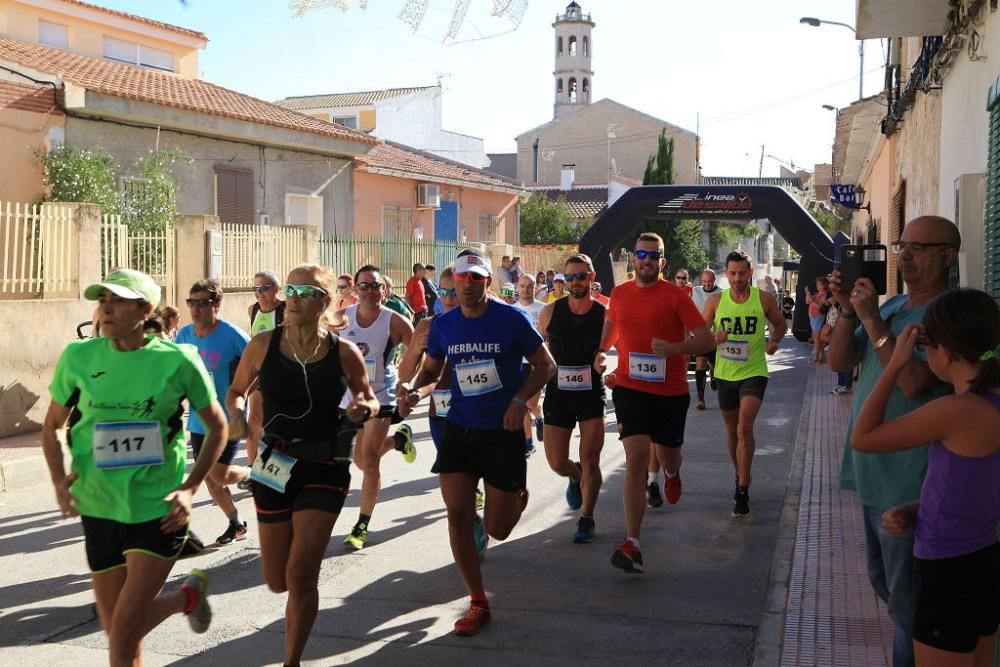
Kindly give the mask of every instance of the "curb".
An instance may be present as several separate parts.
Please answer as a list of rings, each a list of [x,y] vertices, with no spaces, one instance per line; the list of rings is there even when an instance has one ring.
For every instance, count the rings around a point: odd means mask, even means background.
[[[48,480],[48,469],[43,455],[39,454],[24,457],[4,463],[0,462],[0,492],[10,492],[29,487]]]
[[[803,481],[807,434],[813,398],[812,387],[817,380],[815,370],[808,378],[805,385],[801,416],[797,428],[794,448],[783,505],[773,559],[770,568],[762,617],[757,630],[754,646],[752,663],[754,667],[768,667],[780,664],[788,589],[795,547]]]

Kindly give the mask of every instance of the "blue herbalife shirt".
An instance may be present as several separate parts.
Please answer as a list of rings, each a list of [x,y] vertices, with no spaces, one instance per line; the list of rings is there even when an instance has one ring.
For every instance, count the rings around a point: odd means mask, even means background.
[[[503,417],[513,397],[524,381],[521,369],[523,358],[532,356],[543,342],[524,313],[502,302],[490,300],[486,311],[478,318],[466,318],[459,307],[434,319],[429,335],[428,354],[432,359],[450,361],[452,377],[452,399],[447,419],[457,425],[476,430],[499,430],[503,428]]]
[[[224,410],[224,399],[229,387],[232,376],[249,341],[247,334],[227,321],[219,320],[215,329],[207,336],[203,338],[196,335],[193,324],[186,325],[178,332],[175,342],[179,344],[190,344],[196,347],[204,364],[213,380],[216,393]],[[205,429],[196,412],[192,410],[189,415],[187,429],[190,433],[205,434]]]

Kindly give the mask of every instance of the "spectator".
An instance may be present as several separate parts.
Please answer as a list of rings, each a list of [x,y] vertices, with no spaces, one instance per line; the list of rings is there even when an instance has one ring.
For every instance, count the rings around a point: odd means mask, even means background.
[[[499,292],[499,296],[501,300],[510,305],[513,305],[517,300],[517,296],[515,286],[509,282],[501,285]]]
[[[543,302],[549,291],[546,281],[546,275],[545,271],[538,271],[535,281],[535,299]]]
[[[549,293],[554,289],[554,279],[557,273],[552,269],[547,269],[545,279],[545,284]]]
[[[414,321],[418,321],[424,317],[428,313],[427,301],[423,281],[426,269],[424,265],[416,262],[413,266],[413,274],[407,282],[405,290],[405,300],[414,313]]]
[[[333,307],[333,311],[336,312],[357,303],[357,298],[354,292],[354,284],[353,277],[347,274],[343,274],[338,277],[336,285],[337,292],[335,296]]]
[[[511,271],[511,257],[507,255],[502,256],[501,265],[497,270],[496,281],[501,285],[502,285],[514,282]]]
[[[413,311],[403,299],[393,293],[393,285],[391,280],[388,276],[382,275],[384,301],[383,305],[393,311],[412,321],[414,316]]]
[[[817,276],[815,291],[809,294],[809,316],[814,350],[811,362],[815,364],[825,363],[824,343],[821,338],[820,333],[825,322],[825,316],[832,302],[832,294],[829,290],[829,280],[824,276]]]
[[[764,279],[764,283],[763,290],[772,294],[777,297],[778,290],[775,283],[774,279],[769,275],[765,275]]]
[[[914,528],[914,649],[917,665],[994,665],[994,643],[1000,617],[1000,550],[996,531],[1000,515],[1000,459],[996,434],[1000,424],[1000,365],[996,351],[1000,341],[1000,310],[989,294],[968,288],[941,293],[927,308],[922,325],[909,324],[896,343],[892,356],[856,421],[850,442],[857,451],[888,454],[925,448],[927,440],[933,440],[928,450],[927,470],[918,501],[885,512],[882,525],[892,535],[901,536]],[[937,378],[954,386],[955,395],[936,399],[918,410],[886,422],[883,417],[895,383],[909,362],[917,345],[924,347],[930,369]]]
[[[898,253],[898,268],[906,287],[906,293],[890,298],[880,307],[873,282],[861,277],[849,292],[842,292],[839,269],[833,272],[830,288],[842,310],[831,337],[829,366],[836,371],[848,371],[860,364],[860,371],[847,432],[849,438],[861,409],[891,359],[897,338],[909,324],[921,323],[929,303],[948,289],[948,277],[960,247],[960,235],[955,225],[943,217],[921,216],[908,223],[893,251]],[[900,537],[884,529],[881,516],[886,510],[918,500],[927,464],[927,447],[889,454],[863,454],[847,446],[844,451],[840,478],[841,488],[856,491],[863,513],[869,579],[880,598],[887,603],[889,614],[895,624],[893,665],[914,665],[913,642],[914,619],[913,560],[913,532],[907,529]],[[950,393],[952,387],[939,381],[928,367],[925,352],[917,349],[898,373],[884,415],[888,421],[916,410],[934,399]]]
[[[854,369],[836,373],[837,379],[837,384],[830,390],[830,394],[839,395],[852,393]],[[829,310],[826,316],[824,327],[821,331],[821,335],[824,343],[828,343],[840,314],[840,308],[835,304]]]
[[[159,310],[159,318],[163,326],[163,335],[165,339],[173,341],[176,337],[179,327],[179,312],[177,308],[168,305],[166,306],[161,306]]]
[[[565,285],[566,283],[564,275],[560,273],[553,276],[553,289],[545,298],[545,303],[552,303],[560,299],[568,296],[568,292],[565,291]]]
[[[608,297],[602,294],[602,287],[600,283],[596,281],[592,281],[590,289],[592,298],[596,300],[606,307],[609,305],[610,301]]]
[[[436,271],[436,267],[432,264],[427,264],[425,267],[425,274],[422,279],[422,283],[424,290],[428,312],[433,313],[437,312],[439,299],[437,293],[437,288],[434,282],[434,275]]]
[[[521,258],[518,256],[514,256],[511,262],[510,271],[512,278],[512,284],[517,285],[520,279],[521,273],[522,273],[520,265]]]

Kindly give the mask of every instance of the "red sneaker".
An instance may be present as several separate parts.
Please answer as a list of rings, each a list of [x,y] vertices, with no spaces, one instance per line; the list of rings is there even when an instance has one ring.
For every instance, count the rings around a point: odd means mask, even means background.
[[[679,472],[672,478],[666,478],[664,486],[664,496],[669,504],[676,504],[679,500],[682,494],[682,484]]]
[[[454,634],[458,636],[471,636],[477,634],[482,627],[489,623],[491,619],[491,615],[489,607],[485,605],[475,604],[471,604],[468,611],[454,624]]]
[[[622,544],[617,546],[614,551],[611,558],[611,562],[614,566],[622,569],[628,573],[643,573],[643,563],[640,550],[631,542],[627,540]]]

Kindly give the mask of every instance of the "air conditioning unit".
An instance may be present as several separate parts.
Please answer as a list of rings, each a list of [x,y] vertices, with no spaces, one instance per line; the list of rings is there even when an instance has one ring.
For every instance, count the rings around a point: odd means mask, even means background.
[[[260,214],[259,219],[259,224],[264,225],[271,225],[271,216],[267,214]]]
[[[436,209],[440,208],[440,189],[438,185],[428,184],[419,184],[417,187],[417,209]]]

